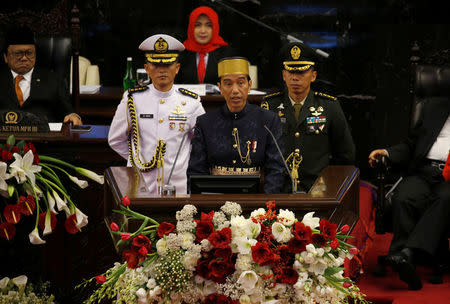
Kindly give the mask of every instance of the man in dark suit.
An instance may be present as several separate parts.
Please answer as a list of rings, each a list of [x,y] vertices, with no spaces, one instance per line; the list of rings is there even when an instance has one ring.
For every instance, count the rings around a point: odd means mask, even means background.
[[[350,165],[354,163],[355,155],[355,149],[348,124],[339,103],[335,97],[311,90],[311,83],[315,81],[317,74],[316,66],[317,60],[315,50],[302,43],[290,43],[281,48],[282,68],[282,74],[286,87],[283,91],[268,95],[264,97],[261,107],[277,113],[283,125],[283,137],[285,144],[285,158],[290,168],[295,187],[299,190],[308,191],[315,181],[320,171],[330,164],[341,165]],[[291,179],[286,178],[285,191],[291,192]]]
[[[438,253],[443,249],[448,252],[448,242],[446,238],[450,213],[450,180],[445,180],[442,173],[450,150],[450,98],[435,97],[425,101],[419,119],[410,136],[403,142],[386,149],[378,149],[371,152],[369,156],[369,164],[373,167],[381,156],[387,156],[395,164],[407,166],[407,175],[394,191],[393,204],[393,239],[391,243],[387,260],[399,274],[401,279],[407,283],[410,289],[418,290],[422,287],[420,278],[415,269],[415,262],[414,257],[426,255],[430,259],[439,259]]]
[[[69,94],[66,83],[54,73],[46,69],[35,67],[36,61],[36,49],[33,32],[29,28],[23,27],[11,29],[6,35],[5,44],[3,51],[3,56],[8,68],[0,70],[0,110],[5,111],[20,111],[29,112],[41,117],[45,117],[50,122],[57,122],[61,121],[75,125],[82,125],[81,119],[73,110],[70,101]]]

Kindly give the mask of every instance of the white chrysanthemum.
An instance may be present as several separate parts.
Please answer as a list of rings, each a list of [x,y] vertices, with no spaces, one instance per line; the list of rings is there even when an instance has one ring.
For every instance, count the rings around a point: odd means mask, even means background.
[[[320,226],[320,218],[316,217],[313,217],[313,216],[315,212],[310,212],[306,214],[305,214],[302,220],[302,224],[303,223],[307,226],[311,227],[312,228],[316,228]]]
[[[235,266],[237,270],[242,271],[250,270],[252,266],[253,260],[250,254],[238,254],[237,257],[236,261]]]
[[[193,253],[189,251],[186,251],[182,260],[182,263],[185,268],[186,269],[191,271],[195,270],[195,268],[197,264],[198,259],[201,257],[200,253]]]
[[[136,291],[136,295],[139,299],[141,301],[145,299],[146,299],[147,295],[147,293],[145,289],[144,288],[140,288]]]
[[[240,205],[234,202],[227,201],[221,208],[222,211],[226,214],[230,216],[237,216],[241,214],[242,213],[242,209]]]
[[[317,254],[315,246],[313,244],[310,244],[306,245],[306,251],[311,253],[313,254]]]
[[[146,286],[148,289],[152,289],[156,287],[156,282],[154,278],[150,278],[147,283]]]
[[[293,225],[296,220],[295,215],[292,211],[281,209],[279,211],[278,220],[286,226],[288,226],[289,227]]]
[[[162,290],[160,286],[156,286],[154,289],[150,290],[149,291],[149,295],[150,299],[154,298],[158,296],[162,293]]]
[[[213,247],[209,241],[208,239],[204,239],[201,241],[201,245],[202,251],[208,252],[213,249]]]
[[[272,233],[276,241],[280,243],[285,243],[289,241],[292,237],[292,235],[290,231],[291,230],[287,228],[282,224],[278,222],[274,222],[272,226]]]
[[[179,239],[177,234],[173,233],[170,233],[170,234],[166,236],[166,240],[167,248],[170,250],[175,250],[179,249],[179,248],[181,244],[180,239]]]
[[[259,219],[259,217],[265,215],[266,211],[264,208],[259,208],[259,209],[252,211],[250,217],[252,218]]]
[[[203,285],[203,293],[205,296],[205,297],[216,292],[216,285],[213,281],[209,280],[206,280]]]
[[[253,239],[249,239],[246,237],[239,237],[232,239],[232,244],[235,244],[236,246],[236,250],[241,254],[247,254],[251,253],[251,247],[256,245],[257,241],[258,240]]]
[[[181,247],[186,250],[192,247],[195,239],[195,235],[189,232],[181,232],[183,233],[179,233],[178,236],[180,244]]]
[[[191,219],[189,220],[179,220],[176,225],[176,231],[180,233],[183,232],[190,232],[194,231],[196,227],[196,223]]]
[[[252,294],[254,290],[255,286],[258,281],[259,277],[254,271],[250,270],[242,272],[237,281],[237,283],[241,285],[241,286],[244,290],[246,294]]]
[[[220,211],[216,212],[215,211],[213,218],[213,225],[217,227],[218,226],[223,224],[223,222],[227,221],[227,218],[224,212]]]
[[[160,256],[165,256],[167,254],[167,250],[168,250],[166,241],[163,237],[156,242],[156,247],[157,251]]]
[[[312,264],[316,262],[315,257],[312,252],[303,251],[302,253],[301,251],[301,256],[303,259],[304,263],[308,264]]]

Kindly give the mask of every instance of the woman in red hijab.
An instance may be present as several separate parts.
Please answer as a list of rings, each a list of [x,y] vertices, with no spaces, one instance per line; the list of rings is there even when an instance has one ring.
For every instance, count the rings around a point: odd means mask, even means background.
[[[183,43],[186,49],[181,60],[181,65],[180,78],[179,82],[187,84],[210,83],[217,84],[217,63],[222,58],[231,56],[231,50],[228,45],[219,34],[219,21],[217,13],[209,7],[201,6],[192,11],[189,18],[188,35],[188,39]]]

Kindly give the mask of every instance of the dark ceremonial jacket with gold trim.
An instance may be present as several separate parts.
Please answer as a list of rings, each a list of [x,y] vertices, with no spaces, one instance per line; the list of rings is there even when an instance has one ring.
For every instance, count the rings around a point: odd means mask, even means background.
[[[271,136],[264,127],[265,124],[273,133],[281,149],[283,149],[281,123],[276,115],[257,106],[247,103],[241,112],[237,113],[229,112],[227,105],[198,117],[192,141],[192,149],[188,169],[188,175],[211,174],[211,169],[216,166],[245,169],[258,167],[264,170],[264,193],[279,193],[282,189],[284,178],[284,167],[282,159]],[[241,153],[244,157],[247,152],[247,141],[251,141],[251,148],[250,152],[251,164],[243,163],[237,149],[233,146],[235,142],[232,132],[234,128],[238,128]]]
[[[30,95],[21,108],[15,92],[14,84],[14,80],[11,72],[9,68],[3,68],[0,72],[0,110],[5,111],[9,110],[30,112],[38,116],[46,117],[49,122],[62,122],[65,116],[73,112],[68,88],[64,81],[58,78],[57,74],[43,68],[35,67],[32,74],[30,90]]]
[[[260,106],[278,114],[283,127],[283,137],[285,144],[285,159],[296,149],[300,149],[300,154],[303,158],[298,171],[301,189],[308,191],[316,179],[318,174],[327,166],[331,164],[336,165],[350,165],[354,164],[355,156],[355,148],[347,121],[339,104],[336,98],[328,95],[316,92],[310,91],[300,112],[298,122],[296,120],[294,114],[294,109],[290,100],[287,89],[276,94],[267,95],[263,100]],[[292,182],[286,179],[287,186]]]

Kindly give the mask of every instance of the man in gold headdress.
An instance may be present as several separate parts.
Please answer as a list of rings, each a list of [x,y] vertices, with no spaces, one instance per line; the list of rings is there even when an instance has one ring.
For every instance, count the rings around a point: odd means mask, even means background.
[[[347,121],[336,97],[311,90],[311,83],[315,81],[317,76],[317,57],[315,51],[310,47],[300,42],[294,42],[286,45],[281,49],[282,67],[282,74],[286,87],[283,91],[264,96],[264,99],[260,106],[279,115],[283,128],[283,138],[286,144],[285,157],[288,164],[297,190],[308,191],[315,181],[320,171],[330,164],[341,165],[349,165],[354,163],[355,155],[355,148]],[[286,178],[285,192],[291,187],[291,179]]]
[[[264,170],[264,193],[280,193],[283,183],[283,172],[284,168],[283,161],[274,141],[266,128],[270,129],[278,143],[282,145],[281,134],[282,136],[281,124],[276,114],[264,110],[259,107],[248,103],[247,99],[251,86],[251,80],[249,74],[249,63],[245,58],[239,57],[223,58],[218,64],[219,88],[226,101],[224,106],[216,110],[207,113],[198,117],[192,141],[192,149],[188,169],[188,176],[201,174],[224,175],[250,175],[259,174]]]

